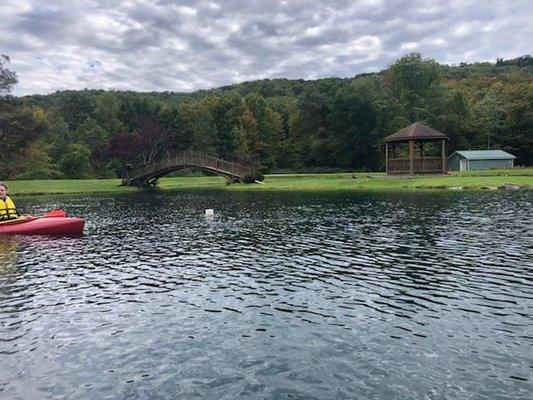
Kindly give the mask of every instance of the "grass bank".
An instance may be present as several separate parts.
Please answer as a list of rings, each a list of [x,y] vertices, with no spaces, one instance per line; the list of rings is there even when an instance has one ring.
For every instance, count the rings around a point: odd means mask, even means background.
[[[466,172],[451,176],[436,175],[409,177],[389,177],[382,173],[357,173],[305,174],[267,175],[263,184],[236,184],[228,185],[224,178],[215,176],[185,177],[162,178],[158,186],[162,189],[172,189],[195,190],[199,189],[260,191],[293,190],[331,191],[336,190],[408,190],[431,189],[480,189],[497,188],[507,184],[516,185],[526,189],[533,189],[533,168],[519,168],[510,170],[497,170],[473,172]],[[51,180],[15,181],[7,182],[12,195],[75,194],[86,193],[111,193],[130,192],[140,190],[136,188],[120,186],[120,179],[87,179],[83,180]]]

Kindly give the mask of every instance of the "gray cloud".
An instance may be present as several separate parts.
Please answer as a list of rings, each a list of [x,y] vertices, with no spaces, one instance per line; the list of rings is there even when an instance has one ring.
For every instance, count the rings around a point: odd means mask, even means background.
[[[527,0],[444,0],[437,2],[430,0],[278,0],[161,0],[157,1],[61,0],[51,1],[25,0],[4,0],[0,6],[0,53],[9,55],[12,61],[10,67],[20,75],[15,94],[47,93],[62,89],[107,88],[146,91],[187,91],[215,87],[255,79],[284,77],[309,79],[331,76],[346,77],[369,71],[379,71],[404,54],[415,51],[442,63],[453,63],[494,60],[498,57],[509,58],[531,53],[533,3]]]

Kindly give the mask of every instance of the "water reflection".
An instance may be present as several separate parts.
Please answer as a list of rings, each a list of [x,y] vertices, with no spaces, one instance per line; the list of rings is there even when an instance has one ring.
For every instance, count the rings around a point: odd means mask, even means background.
[[[8,275],[16,271],[16,263],[18,258],[17,249],[18,245],[16,240],[11,237],[0,237],[0,277]]]
[[[492,398],[528,398],[533,380],[531,359],[533,298],[531,252],[531,192],[500,193],[404,194],[228,193],[201,192],[191,193],[155,192],[113,196],[26,199],[28,207],[48,209],[52,202],[60,202],[69,213],[86,216],[87,224],[84,238],[31,238],[16,243],[16,272],[0,278],[0,390],[12,397],[31,398],[93,397],[206,398],[435,398],[487,397]],[[215,216],[206,220],[205,209],[215,209]]]

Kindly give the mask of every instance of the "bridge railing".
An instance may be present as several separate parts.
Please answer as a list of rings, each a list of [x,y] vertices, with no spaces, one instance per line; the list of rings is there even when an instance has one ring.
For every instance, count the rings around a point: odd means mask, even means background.
[[[159,172],[173,169],[178,166],[184,166],[199,167],[212,170],[219,173],[232,176],[236,178],[242,178],[246,175],[255,173],[257,169],[255,166],[249,166],[241,165],[237,163],[220,159],[214,156],[204,154],[194,151],[181,151],[168,156],[164,159],[154,163],[143,166],[133,171],[129,175],[128,180],[135,180],[146,176],[155,175]]]

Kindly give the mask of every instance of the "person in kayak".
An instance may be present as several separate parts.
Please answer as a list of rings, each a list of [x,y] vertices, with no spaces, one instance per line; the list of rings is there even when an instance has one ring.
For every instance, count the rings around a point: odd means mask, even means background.
[[[20,218],[17,212],[16,207],[12,199],[8,195],[8,189],[6,184],[0,181],[0,221],[3,221]]]

